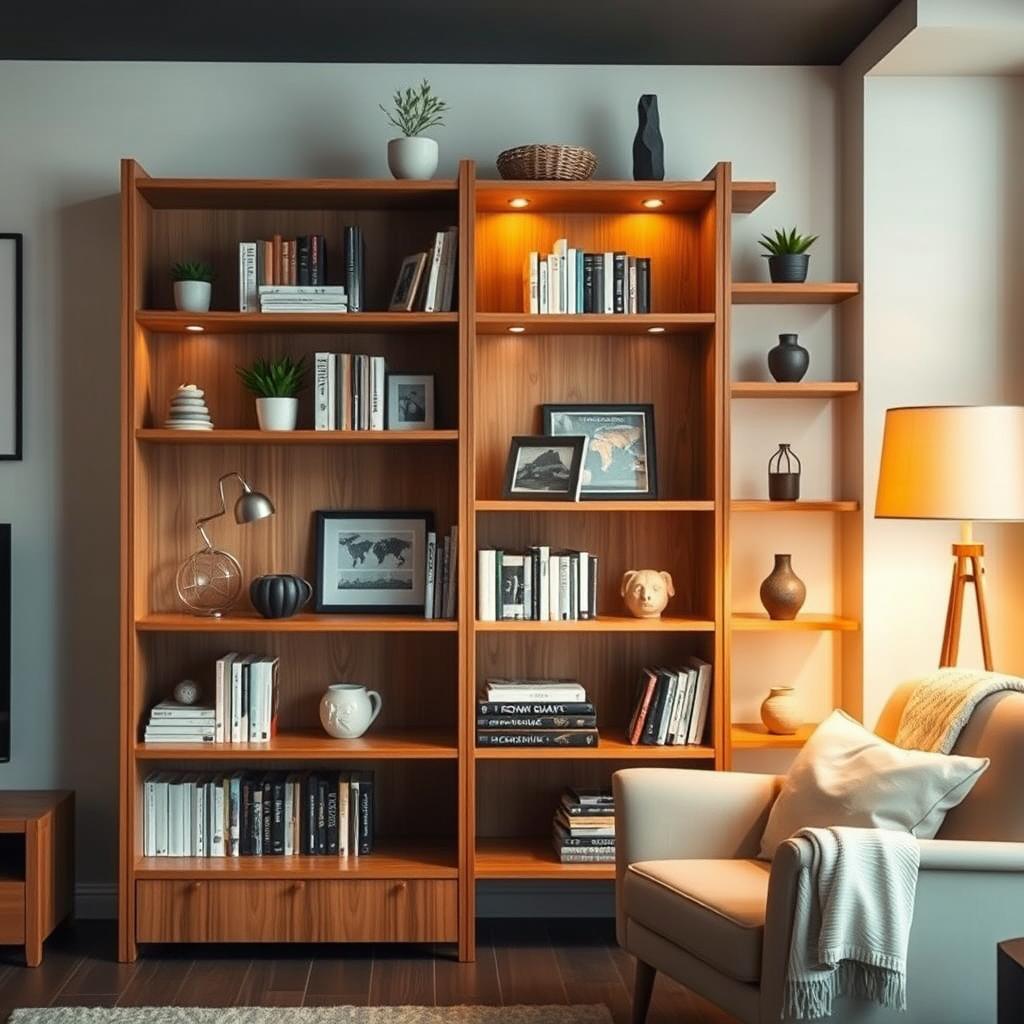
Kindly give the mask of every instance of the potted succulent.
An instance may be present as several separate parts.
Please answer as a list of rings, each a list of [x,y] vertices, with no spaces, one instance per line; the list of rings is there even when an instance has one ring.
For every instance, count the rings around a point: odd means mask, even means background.
[[[429,82],[425,78],[419,87],[396,91],[393,97],[393,111],[379,105],[390,124],[399,129],[403,135],[388,142],[388,166],[395,179],[429,180],[436,171],[438,163],[438,143],[422,134],[434,127],[444,126],[443,116],[448,109],[447,104],[432,94]]]
[[[260,429],[266,431],[290,431],[296,428],[298,405],[298,394],[303,388],[303,378],[306,369],[304,356],[296,362],[286,355],[276,360],[256,360],[251,367],[237,367],[236,371],[246,388],[256,396],[257,417]]]
[[[175,263],[172,268],[173,290],[175,305],[179,311],[198,312],[208,312],[211,304],[212,282],[214,275],[212,267],[208,264],[198,261]]]
[[[807,251],[819,236],[807,236],[798,234],[795,227],[788,232],[783,229],[777,229],[773,237],[763,233],[759,243],[767,251],[762,254],[768,261],[771,281],[778,283],[801,283],[805,281],[808,273],[809,255]]]

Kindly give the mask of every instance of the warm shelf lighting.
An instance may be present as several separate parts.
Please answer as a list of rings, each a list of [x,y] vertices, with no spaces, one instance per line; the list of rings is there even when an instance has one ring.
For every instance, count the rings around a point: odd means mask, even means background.
[[[204,331],[204,327],[200,325],[190,324],[185,326],[185,330],[189,332],[200,333]]]
[[[530,201],[524,197],[516,197],[508,200],[508,205],[515,209],[521,209],[527,207]]]
[[[525,326],[519,325],[513,325],[508,328],[509,333],[515,333],[517,334],[524,333],[526,329]]]
[[[657,198],[647,198],[642,201],[643,206],[648,209],[656,209],[661,208],[664,204],[664,200]]]
[[[648,328],[648,333],[656,334],[665,333],[665,326],[653,326]]]

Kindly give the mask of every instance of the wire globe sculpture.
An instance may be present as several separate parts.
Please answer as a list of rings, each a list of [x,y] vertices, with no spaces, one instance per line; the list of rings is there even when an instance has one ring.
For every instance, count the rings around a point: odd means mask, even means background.
[[[176,591],[182,603],[196,614],[217,617],[221,616],[235,604],[242,590],[242,571],[239,563],[229,552],[209,547],[200,550],[189,556],[179,569],[176,578]]]

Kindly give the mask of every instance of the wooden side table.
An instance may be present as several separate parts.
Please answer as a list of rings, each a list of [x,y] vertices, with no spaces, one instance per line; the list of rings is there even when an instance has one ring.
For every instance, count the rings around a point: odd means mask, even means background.
[[[28,967],[41,964],[43,942],[72,911],[74,870],[74,793],[67,791],[0,791],[0,944],[23,944]]]
[[[998,1024],[1019,1024],[1024,1018],[1024,937],[999,943],[997,953],[998,999],[997,1020]]]

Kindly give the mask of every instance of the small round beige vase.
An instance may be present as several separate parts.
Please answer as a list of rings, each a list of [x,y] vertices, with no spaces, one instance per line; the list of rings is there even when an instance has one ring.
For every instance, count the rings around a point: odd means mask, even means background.
[[[780,735],[793,735],[800,725],[800,711],[793,686],[772,687],[768,696],[761,705],[760,713],[762,721],[769,733]]]

